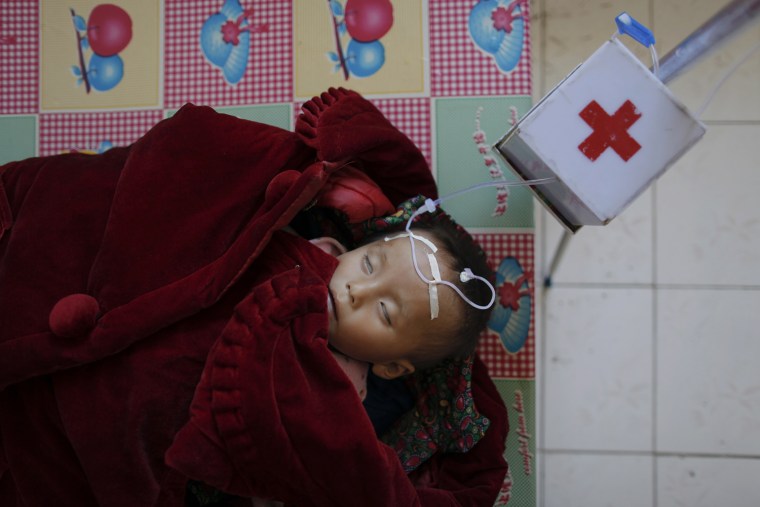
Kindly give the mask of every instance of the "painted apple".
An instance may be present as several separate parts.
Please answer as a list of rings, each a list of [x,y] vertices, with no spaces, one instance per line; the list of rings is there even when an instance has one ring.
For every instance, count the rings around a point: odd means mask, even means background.
[[[360,42],[369,42],[378,40],[388,32],[393,24],[393,7],[390,0],[348,0],[345,6],[345,13],[344,17],[346,28],[352,38]]]
[[[377,40],[369,42],[361,42],[352,39],[347,47],[346,54],[346,61],[349,72],[356,77],[367,77],[376,73],[383,65],[385,61],[385,51],[381,42]]]
[[[116,55],[104,57],[94,53],[90,58],[88,72],[88,80],[90,84],[95,90],[101,91],[107,91],[113,88],[122,80],[124,73],[124,64],[120,56]]]
[[[120,7],[112,4],[99,4],[91,12],[87,24],[87,35],[90,48],[98,55],[105,57],[116,55],[128,45],[132,37],[132,21],[128,13]]]

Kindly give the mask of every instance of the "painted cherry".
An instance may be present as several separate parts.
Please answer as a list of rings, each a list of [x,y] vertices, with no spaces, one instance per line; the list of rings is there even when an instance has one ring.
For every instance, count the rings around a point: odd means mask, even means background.
[[[390,29],[393,24],[393,7],[390,0],[347,0],[345,7],[345,12],[344,17],[347,31],[352,38],[360,42],[369,42],[377,40],[384,36]]]
[[[87,35],[90,46],[94,53],[104,57],[116,55],[128,45],[132,37],[132,21],[128,13],[120,7],[112,4],[99,4],[91,12],[87,24]]]

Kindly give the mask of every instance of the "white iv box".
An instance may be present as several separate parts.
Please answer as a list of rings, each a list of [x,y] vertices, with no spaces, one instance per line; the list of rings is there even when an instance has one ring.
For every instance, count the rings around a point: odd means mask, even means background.
[[[705,134],[705,128],[652,72],[643,65],[616,37],[604,44],[561,82],[527,113],[494,147],[516,174],[524,180],[553,177],[555,181],[530,187],[535,195],[566,227],[574,232],[584,225],[605,225],[624,209],[673,163]]]

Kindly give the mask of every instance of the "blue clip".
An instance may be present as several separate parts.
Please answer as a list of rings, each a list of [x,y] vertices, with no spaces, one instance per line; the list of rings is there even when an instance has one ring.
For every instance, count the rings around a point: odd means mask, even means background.
[[[628,35],[647,48],[655,44],[655,39],[652,31],[637,21],[626,12],[623,12],[614,19],[620,33]]]

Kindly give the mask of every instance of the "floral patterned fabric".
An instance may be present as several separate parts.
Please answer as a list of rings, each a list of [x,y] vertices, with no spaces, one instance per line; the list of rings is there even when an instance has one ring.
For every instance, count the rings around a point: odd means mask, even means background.
[[[353,226],[353,231],[354,239],[359,241],[363,238],[369,237],[380,232],[389,231],[403,228],[414,212],[424,203],[426,198],[422,194],[399,204],[395,213],[382,217],[375,217],[360,223]]]
[[[478,412],[473,399],[471,387],[473,357],[469,357],[462,359],[450,359],[432,368],[413,375],[408,382],[417,398],[416,406],[396,422],[386,434],[382,436],[382,440],[396,451],[407,473],[411,472],[436,452],[467,452],[483,437],[491,421]]]

